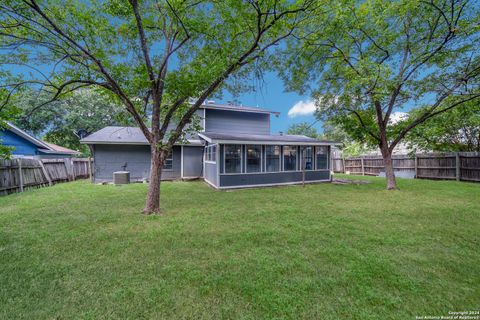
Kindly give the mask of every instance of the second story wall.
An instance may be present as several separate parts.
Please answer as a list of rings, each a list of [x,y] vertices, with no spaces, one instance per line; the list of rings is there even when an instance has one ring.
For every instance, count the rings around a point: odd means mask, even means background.
[[[270,134],[270,114],[262,113],[243,112],[223,110],[207,109],[206,108],[205,131],[210,132],[225,132],[240,133],[263,134]]]

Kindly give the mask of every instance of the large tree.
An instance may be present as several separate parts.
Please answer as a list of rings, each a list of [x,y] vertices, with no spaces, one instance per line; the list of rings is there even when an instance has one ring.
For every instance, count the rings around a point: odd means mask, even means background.
[[[11,92],[23,86],[28,85],[49,91],[54,99],[82,87],[95,86],[103,89],[124,106],[144,134],[151,147],[151,159],[150,182],[144,213],[160,212],[160,185],[163,163],[175,142],[182,138],[186,127],[205,99],[221,89],[227,79],[233,75],[237,78],[245,77],[254,61],[268,54],[268,49],[289,36],[307,13],[312,0],[291,1],[287,0],[224,0],[220,1],[176,0],[105,0],[101,1],[65,0],[4,0],[0,6],[1,27],[0,32],[0,64],[17,66],[16,81],[10,81],[3,87]],[[147,118],[144,109],[151,108],[151,119]],[[190,97],[197,98],[193,104],[188,103]]]
[[[92,89],[83,89],[74,92],[60,100],[53,101],[39,108],[36,107],[51,99],[48,94],[37,94],[31,90],[26,90],[18,94],[13,98],[12,103],[15,107],[17,112],[12,122],[32,134],[36,136],[42,137],[43,140],[82,152],[84,154],[89,154],[90,151],[86,145],[80,143],[80,139],[84,136],[92,133],[108,125],[132,125],[124,108],[121,104],[113,103],[110,98]]]
[[[479,101],[480,94],[479,85],[480,58],[479,33],[479,6],[475,1],[461,0],[405,0],[395,1],[369,0],[363,1],[346,0],[331,3],[327,14],[308,21],[288,46],[288,58],[279,66],[288,88],[302,92],[311,91],[317,103],[319,117],[342,127],[351,137],[377,145],[380,149],[384,160],[388,189],[397,189],[392,163],[392,152],[396,145],[414,128],[431,118],[456,107],[461,107],[468,101]],[[422,111],[397,124],[391,123],[392,112],[420,107]]]

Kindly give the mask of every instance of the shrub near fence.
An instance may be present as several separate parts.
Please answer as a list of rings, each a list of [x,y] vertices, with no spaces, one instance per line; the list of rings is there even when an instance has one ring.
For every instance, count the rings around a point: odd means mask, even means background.
[[[449,179],[454,180],[480,182],[480,153],[476,152],[459,152],[457,153],[441,153],[419,154],[411,157],[406,155],[398,155],[393,157],[393,164],[395,172],[407,172],[416,178],[431,179]],[[348,172],[355,175],[379,175],[380,172],[384,172],[384,166],[383,159],[379,156],[361,156],[363,157],[345,158],[332,158],[332,168],[334,172]]]
[[[28,189],[48,186],[57,183],[71,181],[80,178],[86,178],[90,177],[91,169],[91,159],[82,158],[48,159],[31,159],[20,158],[9,160],[0,160],[0,195],[4,195],[17,192],[22,192]]]

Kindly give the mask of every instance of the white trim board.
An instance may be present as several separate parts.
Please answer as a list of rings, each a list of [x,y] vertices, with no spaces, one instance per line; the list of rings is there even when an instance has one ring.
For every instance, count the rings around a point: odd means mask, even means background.
[[[296,181],[292,182],[277,183],[267,184],[247,185],[234,186],[220,187],[215,187],[220,190],[231,189],[235,189],[252,188],[280,186],[291,185],[299,185],[304,183],[301,181]],[[329,182],[332,180],[328,179],[324,179],[320,180],[305,181],[304,184],[319,183]]]
[[[328,169],[321,169],[317,170],[298,170],[280,171],[260,172],[256,172],[236,173],[220,173],[220,176],[224,176],[241,175],[253,175],[258,174],[256,175],[267,174],[273,174],[290,173],[315,172],[326,172],[331,171]]]
[[[151,145],[147,142],[136,142],[116,141],[80,141],[80,143],[90,145],[100,144],[105,145]],[[204,145],[201,140],[187,140],[190,142],[186,144],[175,143],[174,146],[192,146],[199,147],[204,146]]]
[[[209,139],[212,141],[214,141],[214,143],[225,144],[235,144],[254,145],[258,144],[263,145],[272,145],[295,146],[324,146],[339,145],[335,143],[317,142],[300,142],[278,141],[266,141],[262,140],[256,141],[234,140],[215,140]]]
[[[225,144],[239,144],[252,145],[256,144],[265,145],[276,145],[309,146],[324,146],[339,145],[339,143],[329,142],[308,142],[294,141],[296,142],[288,141],[279,141],[257,140],[233,140],[213,139],[201,133],[197,133],[201,138],[210,143]]]
[[[204,181],[205,182],[212,187],[216,189],[218,189],[218,187],[214,184],[208,180],[204,177],[203,179]]]
[[[183,145],[181,145],[181,168],[180,177],[183,178],[184,178],[184,154]]]

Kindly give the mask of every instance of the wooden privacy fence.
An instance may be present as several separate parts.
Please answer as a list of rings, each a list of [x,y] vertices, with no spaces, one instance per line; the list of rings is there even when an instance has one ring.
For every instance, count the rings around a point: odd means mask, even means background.
[[[87,158],[43,159],[33,159],[17,158],[19,159],[5,160],[0,159],[0,195],[4,195],[17,192],[22,192],[28,189],[41,187],[51,185],[55,183],[66,182],[75,180],[79,178],[86,178],[91,177],[91,160]]]
[[[413,156],[401,155],[393,156],[393,167],[398,176],[409,176],[417,178],[432,179],[448,179],[462,181],[467,181],[480,182],[480,152],[457,152],[455,153],[441,153],[419,154]],[[385,170],[383,160],[380,156],[360,156],[362,157],[342,158],[332,158],[332,168],[334,172],[348,172],[355,175],[378,175]]]

